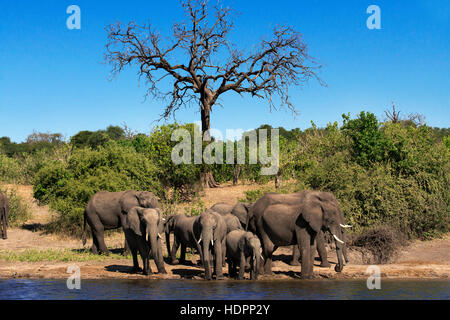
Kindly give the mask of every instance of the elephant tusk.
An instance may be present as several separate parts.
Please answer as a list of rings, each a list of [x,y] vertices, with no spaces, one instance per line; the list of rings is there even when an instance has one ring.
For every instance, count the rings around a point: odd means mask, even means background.
[[[211,241],[211,245],[214,246],[214,242],[212,238]]]
[[[343,228],[350,228],[353,226],[349,225],[345,225],[341,224],[339,225]]]
[[[344,244],[344,241],[340,240],[337,236],[333,234],[334,239],[342,244]]]
[[[260,255],[261,258],[264,262],[264,259],[261,253]]]
[[[161,236],[158,232],[157,236],[161,239],[163,238]]]
[[[201,236],[197,243],[198,243],[199,245],[202,240]]]

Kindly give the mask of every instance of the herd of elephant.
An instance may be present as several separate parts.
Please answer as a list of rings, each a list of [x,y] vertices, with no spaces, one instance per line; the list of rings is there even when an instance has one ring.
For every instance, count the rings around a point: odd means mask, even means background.
[[[256,280],[259,274],[272,274],[272,254],[278,247],[293,245],[293,258],[291,264],[296,265],[301,257],[301,278],[313,278],[314,254],[318,251],[322,267],[329,267],[325,245],[325,234],[329,234],[331,239],[334,239],[338,262],[335,267],[335,272],[341,272],[346,262],[348,262],[345,243],[345,229],[351,226],[345,224],[343,215],[336,199],[332,193],[316,191],[305,191],[289,194],[267,193],[254,203],[238,203],[233,205],[225,203],[217,203],[197,216],[173,215],[163,218],[157,199],[152,192],[131,190],[122,192],[98,192],[89,200],[84,213],[83,246],[86,242],[87,223],[91,227],[93,241],[92,248],[93,253],[108,253],[104,238],[104,230],[123,228],[125,236],[125,250],[131,251],[133,262],[133,272],[152,273],[149,262],[150,256],[154,259],[159,273],[166,273],[162,250],[162,233],[166,238],[166,243],[170,264],[186,264],[186,249],[190,247],[199,253],[201,263],[205,271],[205,279],[224,279],[223,268],[228,262],[228,276],[243,279],[246,270],[250,270],[250,279]],[[138,253],[142,258],[143,268],[139,268]],[[176,253],[181,245],[180,259],[176,259]],[[171,249],[170,234],[174,235]]]

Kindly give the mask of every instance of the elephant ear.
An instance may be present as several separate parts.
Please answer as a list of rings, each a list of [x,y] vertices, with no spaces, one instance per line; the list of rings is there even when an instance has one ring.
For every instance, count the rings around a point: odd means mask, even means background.
[[[154,208],[154,209],[158,214],[158,226],[159,232],[164,232],[164,221],[162,213],[160,209],[158,208]]]
[[[126,218],[128,226],[136,235],[141,236],[142,236],[140,225],[140,219],[139,215],[138,208],[132,208],[128,213]]]
[[[171,215],[167,217],[165,222],[164,223],[164,231],[165,233],[169,233],[169,229],[170,231],[173,227],[174,221],[174,215]]]
[[[303,218],[309,225],[314,231],[318,233],[322,229],[323,223],[323,213],[321,205],[316,201],[307,201],[301,208],[301,215]]]

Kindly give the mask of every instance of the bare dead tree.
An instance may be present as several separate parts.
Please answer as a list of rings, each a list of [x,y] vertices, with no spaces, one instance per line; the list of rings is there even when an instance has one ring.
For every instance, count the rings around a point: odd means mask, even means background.
[[[396,111],[395,105],[393,101],[392,103],[392,111],[386,110],[385,112],[386,118],[387,116],[386,121],[390,121],[393,123],[395,123],[412,124],[416,126],[420,126],[424,124],[425,122],[425,116],[421,114],[417,113],[411,113],[406,116],[400,117],[400,111]]]
[[[278,26],[274,28],[272,38],[268,40],[261,40],[260,44],[248,52],[236,49],[227,38],[234,26],[231,20],[232,10],[217,3],[212,11],[207,0],[182,0],[182,4],[188,18],[186,22],[174,23],[172,38],[164,39],[150,24],[141,25],[131,22],[124,27],[120,22],[107,27],[108,41],[106,48],[105,61],[112,66],[112,76],[118,75],[127,66],[137,66],[139,79],[144,78],[148,87],[147,95],[151,95],[155,98],[161,98],[168,102],[160,119],[167,119],[183,106],[194,103],[200,106],[202,129],[205,141],[210,141],[209,130],[211,126],[210,116],[213,106],[219,103],[219,97],[226,92],[234,92],[242,95],[247,94],[267,101],[270,108],[286,107],[295,113],[295,109],[290,100],[289,88],[294,85],[299,85],[313,78],[323,85],[316,72],[321,67],[308,53],[307,46],[302,40],[301,34],[289,26]],[[167,92],[160,91],[162,81],[170,81],[171,89]],[[206,181],[210,187],[217,186],[211,174]],[[276,96],[280,98],[279,104],[272,99]],[[184,57],[184,61],[180,61],[180,57]]]
[[[392,102],[392,111],[386,110],[385,112],[387,119],[391,121],[393,123],[398,123],[400,120],[400,111],[396,111],[394,102]]]

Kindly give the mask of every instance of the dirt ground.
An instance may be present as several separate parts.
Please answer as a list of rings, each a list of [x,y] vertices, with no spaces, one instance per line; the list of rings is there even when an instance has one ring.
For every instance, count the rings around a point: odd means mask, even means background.
[[[51,261],[33,262],[10,262],[0,260],[0,278],[68,278],[67,267],[74,264],[80,267],[82,278],[87,279],[202,279],[204,273],[202,268],[197,266],[192,263],[188,265],[166,265],[167,274],[154,274],[147,276],[131,273],[132,259],[116,259],[110,258],[102,261],[78,262],[55,262]],[[448,279],[450,275],[450,234],[443,238],[430,241],[416,241],[401,249],[392,263],[379,266],[383,278],[430,278]],[[8,240],[0,240],[0,251],[22,251],[28,249],[36,249],[40,250],[51,249],[83,249],[81,239],[66,238],[43,233],[40,227],[51,219],[52,214],[47,206],[38,206],[32,195],[32,186],[7,186],[15,188],[31,208],[34,216],[21,227],[8,230]],[[323,268],[319,267],[320,262],[316,258],[314,272],[316,279],[346,279],[367,278],[367,258],[358,250],[349,250],[349,262],[341,273],[335,273],[334,268],[337,261],[335,253],[329,248],[330,268]],[[275,251],[273,265],[273,275],[263,275],[260,279],[269,280],[300,279],[300,266],[289,266],[292,251],[291,247],[282,247]],[[219,188],[205,190],[202,196],[202,200],[207,208],[217,202],[225,202],[234,203],[244,196],[245,191],[257,188],[257,186],[240,185],[236,186],[226,185]],[[108,234],[105,241],[110,248],[114,249],[123,248],[124,238],[122,232]],[[193,255],[189,258],[194,262],[199,259],[198,255]],[[156,271],[155,263],[151,261],[151,270]],[[223,268],[224,273],[227,277],[227,268]],[[167,256],[166,249],[163,245],[164,255]],[[90,246],[89,240],[85,248]]]

